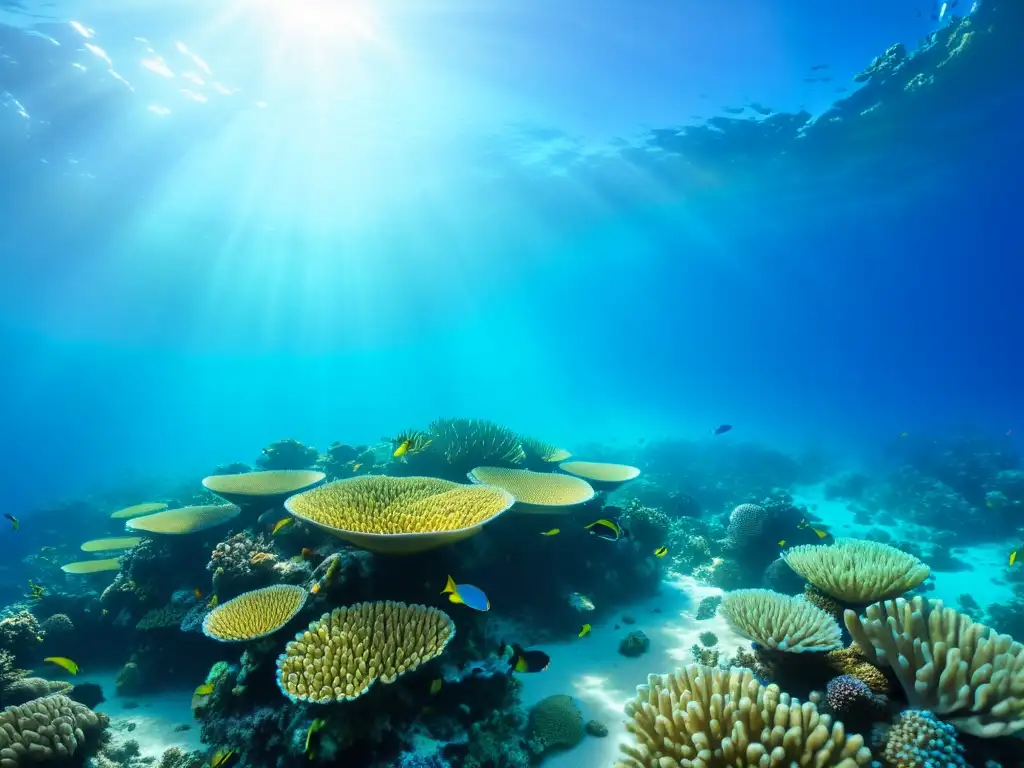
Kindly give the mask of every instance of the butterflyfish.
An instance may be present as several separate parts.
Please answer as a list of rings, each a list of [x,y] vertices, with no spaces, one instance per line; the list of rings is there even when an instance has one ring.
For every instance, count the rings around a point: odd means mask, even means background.
[[[544,671],[550,666],[550,656],[542,651],[535,650],[527,651],[517,644],[512,644],[512,656],[509,660],[509,670],[521,673],[535,673]],[[504,655],[507,647],[503,642],[500,647],[500,654]]]
[[[431,695],[435,695],[441,690],[443,683],[442,678],[435,678],[431,683],[429,689]]]
[[[210,768],[227,768],[236,763],[236,753],[232,750],[223,748],[216,751],[210,761]]]
[[[810,529],[820,540],[825,538],[830,535],[827,531],[813,527],[806,518],[802,518],[798,524],[798,529]]]
[[[399,458],[406,454],[410,446],[411,441],[407,439],[401,442],[394,451],[392,455],[395,458]]]
[[[45,657],[43,661],[55,664],[73,675],[77,675],[79,671],[79,666],[75,662],[68,658],[64,657]]]
[[[560,533],[560,528],[554,528],[547,531],[541,533],[542,536],[554,536]]]
[[[661,546],[654,551],[654,556],[660,558],[665,557],[668,553],[668,548],[665,546]]]
[[[476,586],[465,584],[457,584],[449,574],[446,585],[441,594],[448,594],[450,602],[457,604],[463,604],[470,608],[480,611],[488,611],[490,607],[489,600],[484,592]]]
[[[605,518],[601,518],[583,527],[591,531],[591,535],[596,535],[601,538],[612,541],[617,541],[622,535],[622,530],[617,523]]]
[[[1010,566],[1014,565],[1018,554],[1017,550],[1015,550],[1010,552],[1008,564]]]
[[[13,515],[8,513],[4,513],[3,517],[11,522],[13,531],[17,533],[20,529],[20,521]]]
[[[294,522],[294,517],[287,517],[281,519],[277,521],[272,530],[271,535],[275,535],[281,530]]]
[[[308,759],[312,760],[314,756],[314,749],[313,738],[316,733],[321,729],[324,724],[324,720],[321,718],[315,718],[307,730],[305,742],[305,752]]]
[[[592,628],[589,623],[582,624],[582,626],[578,634],[578,638],[582,638],[586,636],[590,633]]]

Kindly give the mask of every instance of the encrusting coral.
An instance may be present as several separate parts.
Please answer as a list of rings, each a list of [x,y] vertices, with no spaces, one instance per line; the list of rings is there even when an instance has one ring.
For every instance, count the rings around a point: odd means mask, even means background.
[[[22,705],[6,707],[0,714],[0,768],[22,768],[41,763],[54,764],[72,757],[81,749],[88,750],[97,742],[108,722],[106,716],[94,713],[86,707],[62,695],[52,695],[30,701]]]
[[[886,544],[855,539],[839,538],[831,546],[803,545],[791,548],[782,555],[786,563],[797,573],[822,592],[847,604],[858,605],[894,598],[920,585],[929,575],[930,569],[916,557]]]
[[[202,628],[205,635],[213,639],[228,642],[250,641],[265,637],[281,629],[302,609],[309,595],[306,589],[298,586],[280,584],[244,593],[216,607],[205,617]]]
[[[860,735],[847,735],[842,724],[819,712],[812,702],[803,703],[780,691],[777,685],[762,685],[748,668],[726,670],[691,664],[668,675],[648,675],[648,684],[637,687],[637,698],[626,705],[627,730],[634,735],[636,743],[621,746],[627,758],[615,764],[617,768],[668,768],[672,766],[712,767],[717,766],[781,766],[853,768],[871,761],[871,754]]]
[[[838,649],[842,646],[840,628],[835,619],[824,611],[800,597],[795,597],[761,589],[735,590],[725,596],[718,609],[735,631],[769,649],[791,653],[822,652]]]
[[[1024,730],[1024,647],[1007,635],[1002,635],[938,601],[916,597],[911,600],[900,599],[876,603],[866,607],[864,618],[849,609],[845,614],[845,623],[853,639],[871,662],[891,667],[911,706],[928,709],[940,715],[961,731],[982,737],[1004,736]]]
[[[297,634],[278,658],[278,686],[290,700],[318,703],[352,700],[364,695],[377,680],[387,684],[442,653],[455,635],[455,625],[448,615],[432,607],[389,602],[361,603],[337,609],[312,622],[306,630]]]

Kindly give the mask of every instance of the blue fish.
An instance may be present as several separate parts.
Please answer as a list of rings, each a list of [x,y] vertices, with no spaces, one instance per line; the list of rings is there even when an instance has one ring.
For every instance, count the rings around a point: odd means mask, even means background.
[[[484,592],[476,586],[465,584],[457,584],[449,574],[446,586],[441,594],[448,594],[450,602],[458,604],[463,604],[470,608],[480,611],[488,611],[490,607],[489,600]]]
[[[720,435],[725,433],[731,431],[733,427],[729,424],[723,424],[718,427],[712,431],[714,435]]]

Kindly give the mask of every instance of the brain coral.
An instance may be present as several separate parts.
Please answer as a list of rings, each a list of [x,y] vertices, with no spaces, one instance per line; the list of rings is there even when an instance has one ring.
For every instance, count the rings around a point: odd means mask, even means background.
[[[202,630],[208,637],[225,642],[249,641],[265,637],[279,630],[291,620],[304,606],[309,593],[303,587],[281,584],[247,592],[214,608],[204,619]]]
[[[96,739],[107,725],[106,717],[94,713],[86,707],[62,695],[52,695],[30,701],[23,705],[9,707],[0,712],[0,768],[21,768],[40,763],[55,764],[72,756],[89,741]]]
[[[336,609],[310,624],[306,631],[298,633],[277,661],[279,687],[286,696],[294,701],[321,703],[354,700],[368,691],[377,680],[387,684],[442,653],[455,634],[455,625],[448,615],[436,608],[388,601],[372,603],[362,603]]]
[[[378,551],[418,551],[468,537],[509,508],[514,502],[513,496],[501,489],[484,485],[464,485],[434,478],[408,477],[404,478],[375,475],[336,481],[288,498],[285,507],[291,514],[361,547]]]
[[[128,529],[168,535],[183,535],[206,530],[229,522],[240,514],[240,508],[232,504],[192,506],[158,512],[129,520],[126,524]]]
[[[634,735],[636,743],[621,746],[628,758],[616,764],[616,768],[666,768],[677,766],[700,768],[775,766],[856,768],[871,761],[871,754],[860,735],[847,736],[843,725],[818,712],[814,703],[800,703],[774,685],[760,685],[749,668],[725,670],[693,664],[667,676],[649,675],[647,685],[638,686],[636,699],[626,705],[627,729]]]
[[[542,699],[531,709],[530,722],[531,735],[541,743],[545,751],[557,749],[568,749],[574,747],[584,738],[584,723],[582,714],[569,695],[557,694]]]
[[[736,506],[730,514],[727,532],[729,541],[733,546],[742,547],[758,540],[763,533],[769,518],[769,512],[763,507],[756,504],[747,503]]]
[[[965,768],[967,763],[963,755],[965,749],[957,740],[957,734],[954,727],[939,720],[931,712],[918,710],[906,710],[900,714],[885,736],[884,757],[889,765],[910,768],[921,766],[940,766],[944,768]]]
[[[848,604],[858,605],[896,597],[921,584],[929,575],[930,569],[914,556],[886,544],[861,540],[839,538],[831,546],[801,545],[788,550],[782,556],[794,571],[824,593]]]
[[[735,590],[725,596],[718,610],[737,632],[767,648],[793,653],[830,651],[841,647],[841,629],[833,617],[802,598],[790,596],[763,589]]]
[[[944,608],[942,602],[915,597],[911,600],[900,599],[876,603],[867,607],[863,619],[850,609],[845,612],[845,623],[853,639],[871,662],[892,668],[911,706],[927,709],[941,715],[961,731],[982,737],[1004,736],[1024,730],[1024,647],[1007,635],[1001,635],[951,608]]]
[[[640,473],[640,469],[628,465],[611,463],[576,461],[567,461],[560,464],[560,469],[573,475],[583,478],[596,487],[611,489],[636,478]]]
[[[588,502],[594,498],[595,492],[592,486],[583,479],[567,475],[521,469],[494,467],[476,467],[467,476],[475,483],[489,485],[503,489],[512,495],[517,503],[515,511],[548,512],[571,511],[571,507]]]

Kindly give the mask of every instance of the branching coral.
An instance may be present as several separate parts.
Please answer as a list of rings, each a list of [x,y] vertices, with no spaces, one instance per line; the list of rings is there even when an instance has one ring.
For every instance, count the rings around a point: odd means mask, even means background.
[[[86,707],[61,695],[54,695],[34,700],[20,706],[11,706],[0,712],[0,768],[25,768],[32,764],[56,762],[76,755],[80,749],[85,750],[97,741],[108,722],[106,716],[94,713]]]
[[[844,622],[854,640],[871,662],[891,667],[911,705],[932,710],[964,732],[983,737],[1003,736],[1024,730],[1024,647],[1007,635],[1001,635],[938,601],[928,601],[916,596],[911,600],[900,599],[868,605],[864,618],[847,609]]]
[[[819,712],[813,703],[803,703],[780,691],[777,685],[762,686],[748,669],[724,670],[692,664],[669,675],[649,675],[647,685],[638,686],[636,699],[626,705],[627,727],[637,742],[621,746],[628,758],[617,763],[615,768],[664,768],[668,766],[737,766],[787,765],[805,768],[831,766],[850,768],[868,763],[872,757],[861,736],[847,735],[842,724]]]
[[[635,541],[646,550],[652,550],[657,547],[667,544],[672,521],[663,511],[657,508],[642,505],[633,498],[625,506],[624,512],[619,519],[619,523],[628,530]]]
[[[524,463],[532,469],[549,471],[556,468],[558,463],[565,461],[571,457],[571,453],[554,445],[532,437],[522,436],[520,442],[525,455]]]
[[[766,590],[752,589],[735,591],[726,595],[719,609],[735,631],[767,648],[791,653],[822,652],[841,648],[841,629],[834,619],[819,608],[800,597],[794,597]]]
[[[930,575],[929,567],[913,556],[886,544],[854,539],[837,539],[832,546],[801,545],[786,551],[783,556],[789,566],[819,590],[847,604],[858,605],[896,597],[921,584]]]

